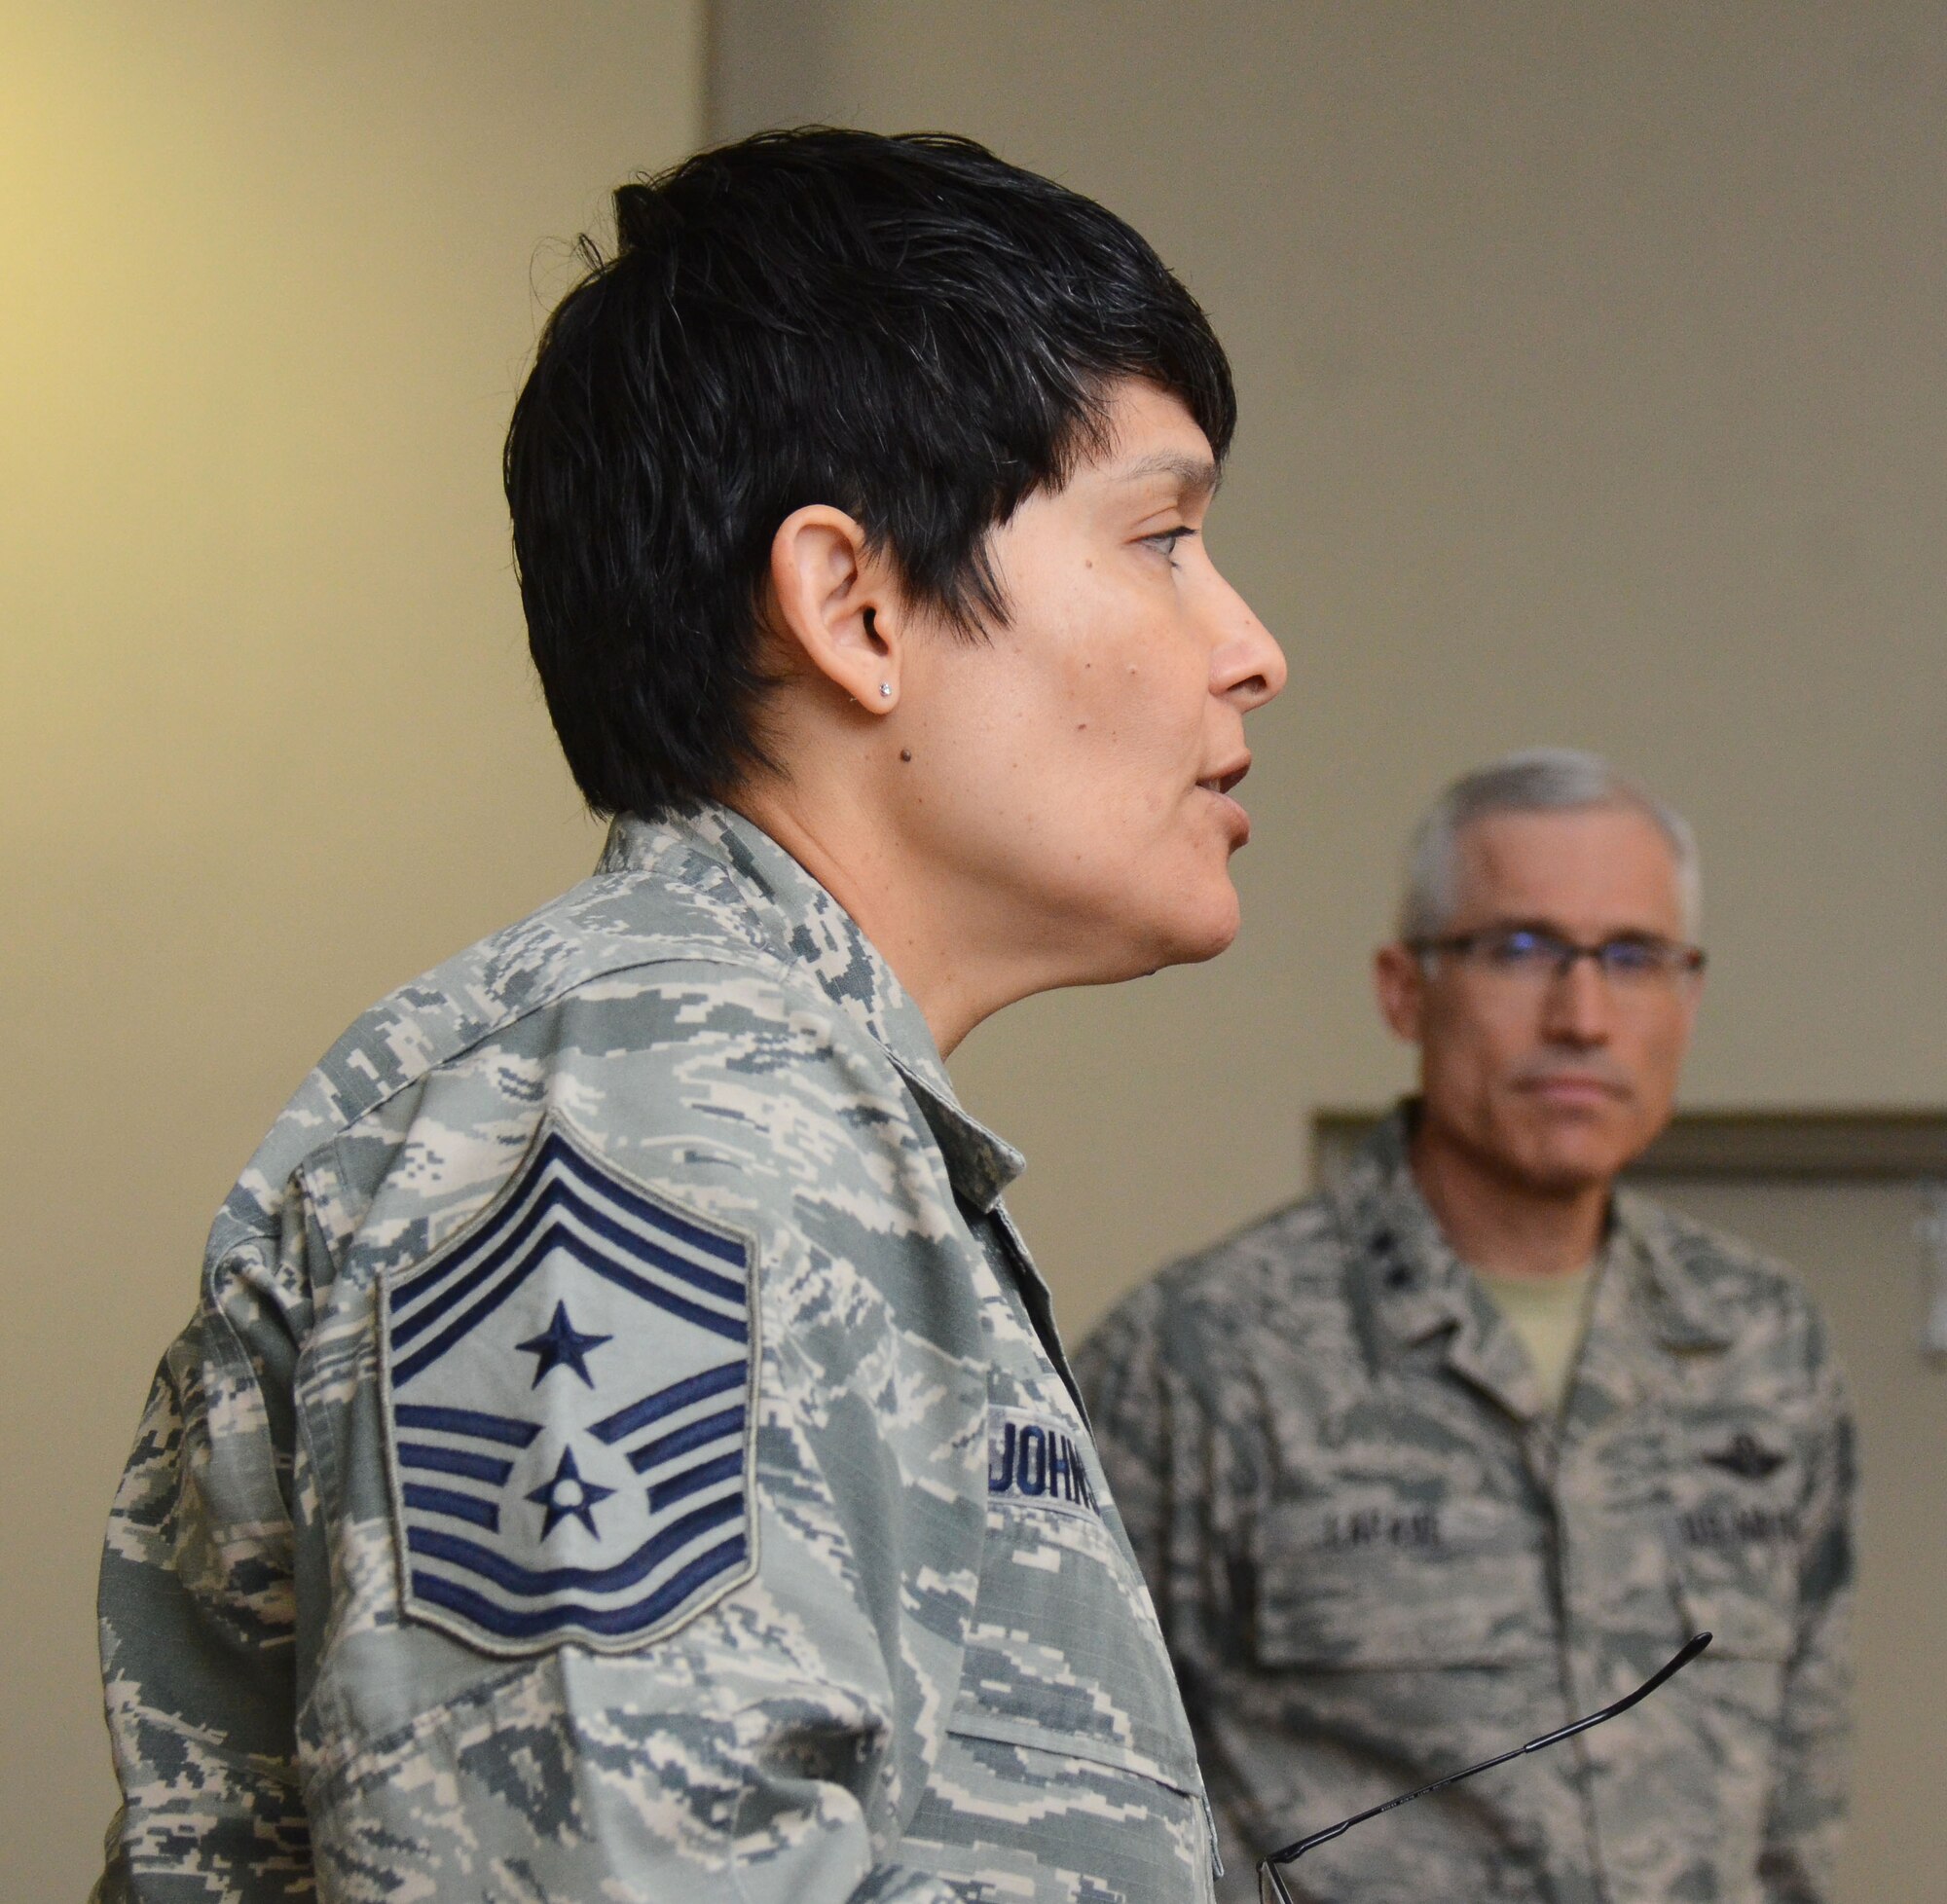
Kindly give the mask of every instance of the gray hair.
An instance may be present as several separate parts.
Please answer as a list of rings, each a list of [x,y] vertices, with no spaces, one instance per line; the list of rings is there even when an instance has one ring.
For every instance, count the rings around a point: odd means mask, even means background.
[[[1466,827],[1493,814],[1575,811],[1597,808],[1620,808],[1639,812],[1659,828],[1672,852],[1685,934],[1694,940],[1701,925],[1701,861],[1694,832],[1684,818],[1643,786],[1595,754],[1578,750],[1547,748],[1517,751],[1457,779],[1443,791],[1414,830],[1396,929],[1403,942],[1438,937],[1451,919],[1457,898],[1460,835]]]

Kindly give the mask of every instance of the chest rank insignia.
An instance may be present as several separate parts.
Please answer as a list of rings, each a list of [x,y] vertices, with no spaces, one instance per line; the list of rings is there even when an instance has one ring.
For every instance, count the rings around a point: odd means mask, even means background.
[[[1747,1482],[1758,1483],[1767,1479],[1786,1462],[1786,1454],[1763,1446],[1749,1432],[1740,1431],[1723,1449],[1703,1453],[1702,1460]]]
[[[630,1650],[667,1632],[751,1575],[756,1555],[750,1456],[755,1358],[752,1244],[660,1201],[548,1125],[513,1182],[480,1216],[425,1262],[384,1283],[381,1317],[388,1466],[406,1615],[495,1654],[526,1655],[570,1640],[606,1651]]]

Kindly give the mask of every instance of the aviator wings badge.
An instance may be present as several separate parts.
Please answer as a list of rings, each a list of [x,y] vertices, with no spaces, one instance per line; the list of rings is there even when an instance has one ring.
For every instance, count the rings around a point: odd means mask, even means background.
[[[1748,1431],[1739,1431],[1723,1449],[1704,1452],[1701,1459],[1747,1482],[1757,1483],[1766,1480],[1786,1462],[1787,1455],[1762,1446]]]
[[[569,1640],[606,1651],[632,1650],[669,1631],[752,1575],[756,1557],[752,1448],[755,1408],[754,1251],[749,1239],[671,1206],[548,1123],[508,1189],[434,1256],[384,1284],[380,1322],[391,1492],[405,1614],[495,1654],[529,1654]]]

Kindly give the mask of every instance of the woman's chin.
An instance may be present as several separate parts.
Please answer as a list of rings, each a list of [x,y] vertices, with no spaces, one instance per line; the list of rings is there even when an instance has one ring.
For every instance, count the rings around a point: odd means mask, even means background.
[[[1174,965],[1201,963],[1222,954],[1235,940],[1242,917],[1236,893],[1227,876],[1194,897],[1198,902],[1189,903],[1189,894],[1165,920],[1158,921],[1154,942],[1158,952],[1147,968],[1152,970]]]

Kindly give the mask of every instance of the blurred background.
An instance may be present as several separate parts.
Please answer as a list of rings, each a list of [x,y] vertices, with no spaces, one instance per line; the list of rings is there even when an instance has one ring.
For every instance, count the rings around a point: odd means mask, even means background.
[[[1705,847],[1712,980],[1685,1104],[1781,1140],[1695,1198],[1795,1255],[1833,1315],[1866,1415],[1868,1592],[1859,1814],[1848,1900],[1929,1894],[1947,1861],[1938,1805],[1947,1374],[1919,1348],[1930,1149],[1947,1112],[1947,16],[1929,0],[1808,7],[1648,0],[1627,7],[1289,0],[468,0],[0,3],[0,845],[7,1380],[0,1384],[0,1837],[10,1897],[79,1896],[114,1800],[94,1675],[92,1601],[99,1528],[158,1354],[189,1311],[207,1220],[282,1100],[343,1024],[375,996],[580,876],[599,843],[559,761],[527,666],[497,475],[498,441],[536,332],[615,182],[714,139],[808,120],[964,131],[1107,202],[1146,232],[1202,300],[1234,356],[1244,421],[1211,535],[1220,562],[1287,646],[1292,687],[1256,724],[1243,937],[1223,961],[1114,990],[1033,1001],[974,1035],[953,1066],[967,1101],[1031,1155],[1015,1203],[1074,1336],[1147,1271],[1303,1190],[1319,1113],[1379,1107],[1408,1076],[1368,1003],[1367,957],[1386,929],[1403,831],[1444,779],[1512,746],[1591,746],[1644,776],[1693,818]],[[1837,1201],[1810,1196],[1809,1129],[1839,1130]]]

